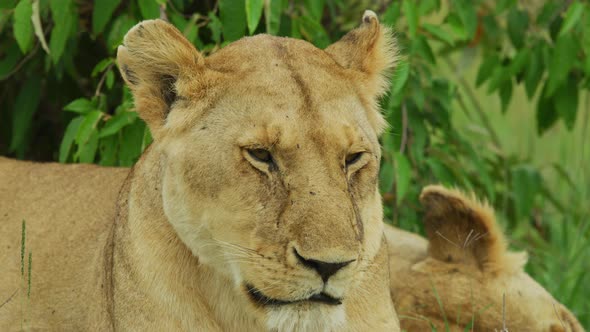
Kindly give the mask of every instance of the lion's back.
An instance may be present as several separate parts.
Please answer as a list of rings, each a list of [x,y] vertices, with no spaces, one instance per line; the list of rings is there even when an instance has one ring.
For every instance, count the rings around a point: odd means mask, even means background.
[[[49,329],[59,326],[68,330],[63,324],[68,316],[83,317],[94,310],[87,305],[97,302],[94,286],[97,282],[96,273],[109,230],[113,220],[118,192],[129,170],[121,168],[108,168],[89,165],[64,165],[53,163],[44,164],[16,161],[0,157],[0,263],[0,305],[7,301],[0,309],[0,331],[19,329],[24,316],[26,324],[34,329]],[[30,300],[21,288],[29,285],[21,275],[21,242],[23,221],[26,221],[25,240],[25,276],[28,275],[28,254],[32,253]]]

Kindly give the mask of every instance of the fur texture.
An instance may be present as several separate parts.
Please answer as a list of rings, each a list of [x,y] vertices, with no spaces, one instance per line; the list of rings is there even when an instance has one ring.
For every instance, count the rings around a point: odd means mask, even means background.
[[[580,332],[584,330],[574,316],[522,270],[526,260],[526,254],[509,252],[502,232],[495,219],[493,211],[487,204],[479,201],[472,195],[466,195],[460,191],[439,186],[429,186],[422,191],[421,199],[425,212],[424,220],[428,241],[414,234],[387,226],[385,231],[389,245],[391,280],[391,290],[403,331],[428,331],[432,323],[438,330],[445,330],[445,321],[449,323],[450,331],[462,331],[473,322],[473,331],[501,331],[505,327],[510,331],[551,332]],[[502,301],[505,295],[505,307]],[[505,309],[505,318],[503,314],[503,305]]]
[[[28,219],[27,239],[34,253],[32,298],[22,310],[18,299],[0,308],[0,330],[18,329],[24,316],[25,329],[78,330],[321,331],[399,331],[398,321],[388,289],[387,251],[383,233],[381,198],[377,186],[380,152],[378,137],[383,121],[375,100],[384,92],[383,77],[395,60],[390,37],[372,12],[366,12],[361,26],[325,51],[299,40],[261,35],[237,41],[205,59],[174,27],[160,20],[145,21],[130,29],[117,53],[120,72],[134,94],[137,111],[154,134],[154,142],[130,172],[89,166],[42,165],[2,160],[0,174],[2,209],[1,257],[10,270],[0,273],[0,296],[8,295],[21,284],[19,261],[20,219]],[[316,261],[343,265],[329,277],[319,275]],[[342,303],[333,305],[306,300],[322,294]],[[297,302],[284,305],[265,304],[270,301]]]

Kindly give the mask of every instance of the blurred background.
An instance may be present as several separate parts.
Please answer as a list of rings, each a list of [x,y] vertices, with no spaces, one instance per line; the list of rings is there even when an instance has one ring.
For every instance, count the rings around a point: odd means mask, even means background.
[[[590,94],[590,3],[578,0],[376,0],[129,0],[0,0],[0,155],[29,160],[68,163],[94,163],[107,166],[131,166],[152,140],[149,131],[134,111],[132,97],[122,81],[115,63],[116,49],[128,29],[143,19],[165,17],[206,55],[243,36],[262,33],[306,39],[322,49],[359,24],[364,9],[373,9],[384,24],[394,28],[402,57],[393,74],[390,93],[380,103],[391,127],[382,139],[384,153],[380,179],[387,222],[416,233],[423,233],[418,195],[424,184],[441,183],[473,191],[496,207],[497,215],[508,235],[512,249],[529,251],[528,272],[577,315],[583,325],[590,328],[590,132]]]

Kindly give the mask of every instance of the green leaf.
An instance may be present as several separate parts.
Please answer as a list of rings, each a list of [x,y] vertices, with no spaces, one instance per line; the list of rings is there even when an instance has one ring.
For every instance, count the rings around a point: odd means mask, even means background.
[[[418,11],[416,6],[416,2],[413,0],[404,0],[402,5],[402,9],[408,25],[408,30],[410,38],[415,38],[417,34],[419,24],[419,20]]]
[[[210,20],[209,24],[207,25],[210,30],[212,34],[212,38],[215,43],[219,44],[221,40],[222,23],[216,15],[212,12],[211,11],[208,15],[208,16]]]
[[[299,22],[299,27],[300,31],[305,38],[313,42],[313,44],[320,48],[325,48],[330,44],[330,40],[326,32],[321,24],[306,16],[301,16],[297,22]]]
[[[392,83],[391,94],[395,96],[401,92],[405,85],[408,79],[410,70],[409,63],[403,59],[399,63],[396,68]]]
[[[82,122],[84,118],[83,116],[78,116],[70,121],[66,129],[60,145],[59,154],[59,163],[65,163],[70,153],[70,150],[78,131],[79,127]]]
[[[114,81],[114,74],[112,69],[111,69],[106,73],[106,77],[105,82],[106,86],[109,90],[113,87]]]
[[[218,1],[221,24],[223,28],[223,36],[225,41],[234,41],[244,36],[247,24],[246,13],[246,7],[245,0],[220,0]],[[272,0],[272,2],[276,2],[278,0]]]
[[[76,15],[74,5],[72,0],[50,0],[50,8],[55,25],[51,33],[49,49],[50,48],[51,57],[54,63],[57,64],[61,57],[65,49],[66,43],[70,36],[73,22],[76,20]]]
[[[454,41],[451,35],[440,26],[436,26],[431,24],[425,23],[426,24],[422,24],[422,28],[426,31],[430,33],[433,37],[447,44],[452,46],[454,43]]]
[[[579,90],[576,79],[572,76],[563,84],[556,89],[554,96],[554,101],[556,110],[559,115],[564,121],[568,129],[572,130],[574,126],[576,118],[578,106],[578,96]]]
[[[97,107],[96,103],[85,98],[80,98],[71,102],[63,108],[64,111],[68,111],[76,113],[84,114],[96,109]]]
[[[187,23],[182,31],[184,35],[190,42],[198,45],[199,41],[200,42],[198,37],[199,27],[196,23],[199,16],[198,14],[192,16],[190,20]]]
[[[307,10],[310,16],[314,21],[318,22],[320,21],[322,17],[325,0],[304,0],[305,7]]]
[[[100,131],[99,138],[101,138],[116,134],[124,127],[135,122],[138,117],[136,112],[124,111],[114,116],[107,121],[104,126]]]
[[[96,128],[99,122],[103,115],[103,113],[99,111],[95,110],[90,112],[85,115],[83,120],[79,127],[79,129],[75,139],[76,143],[80,146],[82,146],[86,144],[94,132],[96,132]]]
[[[474,37],[477,27],[478,22],[477,15],[475,7],[475,3],[471,0],[452,0],[453,10],[457,12],[464,29],[465,37],[466,39],[470,40]]]
[[[553,18],[557,15],[559,15],[558,11],[560,11],[562,6],[558,1],[546,1],[540,11],[536,19],[536,24],[546,29],[546,26],[550,21]]]
[[[526,64],[529,62],[530,50],[529,48],[522,48],[511,61],[508,69],[509,75],[514,77],[519,75]]]
[[[559,35],[563,35],[567,33],[577,24],[581,17],[584,11],[584,4],[578,1],[576,1],[570,5],[567,12],[563,23],[560,30]]]
[[[436,11],[440,10],[440,4],[441,6],[440,0],[422,0],[418,2],[419,4],[419,9],[418,11],[420,16],[424,16],[429,14],[436,10]]]
[[[156,19],[160,17],[160,13],[159,4],[155,1],[157,0],[138,0],[137,2],[143,19]]]
[[[0,9],[13,9],[17,3],[17,0],[2,0],[4,1],[0,1]]]
[[[583,23],[583,32],[582,45],[583,49],[586,54],[590,54],[590,15],[585,15]]]
[[[542,77],[544,69],[543,64],[541,51],[540,47],[536,47],[530,54],[529,60],[525,69],[525,77],[524,81],[525,87],[526,92],[529,99],[532,99],[534,95],[538,85]]]
[[[489,15],[484,15],[481,19],[482,29],[482,33],[483,37],[487,40],[495,41],[499,41],[503,36],[505,32],[499,25],[498,18],[492,14],[487,14]]]
[[[499,14],[506,10],[507,9],[512,7],[516,5],[516,0],[497,0],[499,1],[495,1],[496,7],[496,13]]]
[[[96,64],[93,70],[92,69],[91,77],[95,77],[100,73],[104,71],[109,65],[113,63],[113,59],[111,58],[107,58],[102,60],[97,64]]]
[[[502,65],[497,65],[488,82],[487,94],[491,94],[492,93],[501,87],[506,81],[511,79],[511,77],[507,68]]]
[[[500,58],[495,54],[485,56],[483,61],[479,68],[476,79],[476,87],[478,87],[491,77],[494,71],[500,64]]]
[[[78,150],[78,155],[80,163],[93,163],[95,158],[96,153],[98,148],[98,134],[96,131],[92,131],[87,141],[80,146]]]
[[[509,104],[512,94],[513,87],[512,80],[507,80],[500,86],[499,90],[499,94],[501,101],[501,107],[502,113],[505,113]]]
[[[407,158],[403,154],[396,152],[395,155],[395,167],[396,189],[396,196],[398,205],[403,199],[408,191],[411,180],[411,166]]]
[[[245,0],[246,10],[247,24],[249,33],[251,36],[255,31],[259,23],[262,13],[264,2],[263,0]]]
[[[15,43],[11,43],[3,57],[0,57],[0,79],[4,78],[7,75],[11,72],[22,57],[19,46]]]
[[[518,49],[522,48],[524,45],[525,36],[527,28],[528,28],[529,20],[528,14],[524,11],[518,10],[517,7],[513,7],[510,11],[507,18],[508,22],[507,27],[509,37],[513,45]]]
[[[457,38],[458,39],[462,40],[467,39],[467,36],[466,31],[460,18],[456,13],[450,12],[445,19],[445,21],[449,26],[451,30]]]
[[[412,40],[411,51],[413,54],[417,54],[432,65],[436,64],[436,60],[433,52],[425,37],[423,36],[418,36]]]
[[[34,114],[37,110],[39,104],[41,92],[41,84],[40,77],[33,75],[28,78],[21,88],[13,108],[18,111],[13,113],[12,137],[9,149],[12,152],[16,152],[19,158],[23,158],[28,147],[25,141],[28,139]]]
[[[559,15],[561,14],[560,12],[557,16],[550,21],[549,30],[549,35],[554,42],[559,37],[559,33],[563,22],[563,18]]]
[[[123,41],[125,35],[138,21],[132,17],[126,14],[117,17],[112,24],[109,32],[108,33],[107,40],[108,50],[115,50]]]
[[[269,0],[264,2],[265,16],[266,32],[272,35],[277,35],[280,27],[281,16],[283,9],[283,0]]]
[[[31,49],[34,35],[33,27],[32,22],[32,4],[31,0],[20,0],[14,11],[14,19],[13,30],[14,36],[23,54],[25,54]]]
[[[101,34],[106,25],[111,18],[115,10],[120,4],[121,0],[102,0],[98,1],[95,1],[94,4],[92,16],[92,28],[95,35]]]
[[[400,16],[401,12],[401,4],[398,0],[393,2],[392,1],[382,16],[383,25],[384,24],[391,26],[394,26],[397,22]]]
[[[141,154],[142,142],[144,138],[145,128],[145,124],[141,121],[136,121],[130,125],[123,128],[120,137],[119,161],[121,166],[132,166]]]
[[[578,45],[572,34],[566,34],[568,35],[559,36],[556,42],[550,61],[548,71],[549,69],[549,75],[547,85],[547,90],[546,92],[547,96],[551,96],[559,85],[564,82],[567,77],[570,70],[575,62],[578,50]]]
[[[543,133],[548,129],[556,122],[558,118],[558,114],[555,108],[554,103],[551,97],[546,97],[547,84],[545,84],[541,97],[538,101],[537,106],[537,114],[536,112],[537,120],[537,129],[539,136]]]
[[[530,216],[534,203],[535,197],[541,188],[542,181],[539,173],[532,166],[524,165],[515,167],[511,170],[512,188],[513,196],[515,203],[518,219]]]
[[[110,136],[99,140],[98,151],[99,151],[100,159],[99,164],[102,166],[117,166],[118,141],[118,136]]]
[[[145,126],[144,133],[142,140],[141,148],[141,152],[145,151],[146,148],[152,143],[153,139],[153,138],[150,131],[148,126]]]
[[[384,161],[382,164],[381,169],[379,175],[379,185],[381,193],[386,193],[390,191],[393,185],[395,174],[394,168],[392,163]]]
[[[452,174],[445,165],[437,160],[432,158],[429,158],[425,160],[434,176],[434,180],[443,184],[449,186],[454,184],[454,178]]]

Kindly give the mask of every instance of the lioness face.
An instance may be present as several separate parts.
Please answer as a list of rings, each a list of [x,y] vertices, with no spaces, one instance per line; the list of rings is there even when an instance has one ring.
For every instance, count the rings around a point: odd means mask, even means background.
[[[363,25],[326,50],[321,50],[304,41],[262,35],[243,39],[228,46],[206,59],[196,52],[173,27],[158,21],[144,22],[129,32],[118,56],[123,75],[134,91],[138,110],[151,109],[150,113],[142,115],[150,125],[155,137],[154,149],[161,151],[162,198],[166,216],[182,240],[202,262],[231,278],[237,290],[255,306],[269,312],[269,326],[280,326],[282,317],[292,319],[292,313],[307,314],[335,325],[344,321],[344,308],[348,296],[353,296],[357,280],[362,278],[380,248],[382,237],[382,206],[377,184],[380,155],[378,136],[384,123],[374,103],[384,89],[382,71],[391,66],[394,53],[374,14],[367,13]],[[139,62],[136,57],[146,57],[147,48],[156,49],[154,56]],[[160,56],[168,56],[176,65],[160,60]],[[149,43],[150,39],[166,38],[165,42]],[[157,119],[158,112],[164,115],[164,121]]]

